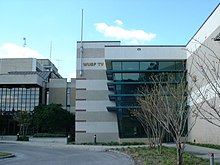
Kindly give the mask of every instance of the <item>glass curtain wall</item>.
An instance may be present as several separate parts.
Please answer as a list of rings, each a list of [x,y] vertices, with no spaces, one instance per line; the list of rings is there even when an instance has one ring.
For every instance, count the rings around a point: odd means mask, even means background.
[[[136,101],[136,99],[138,92],[138,88],[143,85],[147,85],[150,89],[155,82],[151,79],[153,75],[161,74],[162,73],[168,76],[172,74],[178,80],[180,77],[185,76],[186,67],[185,64],[186,64],[185,59],[181,61],[112,61],[112,64],[110,70],[107,70],[107,74],[112,74],[107,76],[112,78],[112,82],[108,83],[109,87],[114,90],[114,100],[116,104],[116,107],[111,107],[116,111],[118,119],[118,123],[119,131],[120,138],[134,138],[147,137],[151,137],[151,135],[146,135],[142,126],[130,113],[134,107],[137,108],[138,104]],[[164,76],[164,81],[166,81],[166,76]]]
[[[34,107],[39,105],[40,101],[40,88],[38,87],[1,87],[0,90],[0,109],[2,112],[15,111],[21,111],[19,110],[26,111],[31,111],[35,108]]]

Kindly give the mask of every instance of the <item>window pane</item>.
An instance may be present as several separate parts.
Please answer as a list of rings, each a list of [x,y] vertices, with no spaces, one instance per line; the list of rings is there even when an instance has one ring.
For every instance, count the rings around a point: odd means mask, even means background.
[[[176,70],[184,70],[184,61],[180,62],[176,62]]]
[[[117,81],[121,81],[122,79],[122,74],[120,73],[115,73],[114,76],[114,80]]]
[[[158,70],[158,62],[140,62],[140,70]]]
[[[121,70],[121,62],[112,62],[112,66],[113,70]]]
[[[36,94],[39,94],[39,88],[36,88]]]
[[[117,94],[121,94],[121,85],[116,85],[116,89],[115,93]]]
[[[143,82],[147,81],[152,82],[153,80],[153,76],[155,76],[159,73],[140,73],[139,81],[145,81]]]
[[[160,62],[159,65],[159,70],[175,70],[175,62]]]
[[[137,81],[139,78],[139,73],[123,73],[123,80],[126,81]]]
[[[139,62],[123,62],[122,65],[122,70],[139,70]]]

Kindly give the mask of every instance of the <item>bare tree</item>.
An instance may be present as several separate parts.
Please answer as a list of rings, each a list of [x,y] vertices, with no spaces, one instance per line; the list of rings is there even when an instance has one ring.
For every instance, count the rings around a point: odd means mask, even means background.
[[[188,78],[192,88],[192,94],[190,98],[190,105],[195,107],[196,111],[194,111],[195,116],[200,116],[201,118],[218,127],[220,127],[220,109],[219,105],[220,97],[220,57],[212,47],[202,43],[197,40],[194,40],[196,44],[200,44],[199,48],[195,51],[187,50],[188,52],[191,56],[189,67],[189,76]]]
[[[146,94],[150,92],[147,86],[142,86],[144,87],[139,88],[138,93],[139,93],[143,96],[137,97],[137,102],[140,104],[141,108],[131,111],[132,113],[137,119],[140,122],[149,138],[149,145],[155,147],[155,144],[158,148],[159,153],[161,153],[162,147],[162,142],[165,131],[158,122],[152,114],[148,112],[148,109],[151,109],[151,103],[154,98],[149,95],[147,96]],[[144,102],[146,103],[143,103]]]
[[[182,138],[187,137],[195,123],[195,121],[188,126],[188,119],[190,112],[190,107],[187,106],[187,98],[190,93],[188,89],[187,83],[184,75],[175,77],[168,73],[169,74],[162,74],[158,76],[154,76],[152,80],[156,83],[151,89],[149,94],[145,94],[145,97],[139,98],[139,102],[142,108],[142,115],[144,111],[145,112],[151,114],[151,115],[167,133],[169,133],[173,139],[176,145],[177,153],[177,165],[183,165],[183,156],[185,144]]]
[[[22,137],[26,137],[29,125],[30,125],[31,121],[31,117],[30,113],[29,113],[26,111],[20,111],[20,113],[19,111],[15,117],[15,119],[18,123],[20,128],[20,131],[19,131]]]

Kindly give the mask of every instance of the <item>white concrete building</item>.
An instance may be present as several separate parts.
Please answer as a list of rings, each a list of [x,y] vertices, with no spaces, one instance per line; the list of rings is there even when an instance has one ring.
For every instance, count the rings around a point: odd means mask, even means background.
[[[135,91],[140,85],[147,84],[154,84],[148,78],[151,74],[166,72],[177,74],[183,73],[185,72],[186,52],[183,48],[185,46],[124,46],[120,45],[120,42],[97,42],[84,42],[78,42],[77,65],[76,92],[76,143],[89,142],[93,142],[95,134],[98,141],[103,142],[118,141],[116,142],[131,141],[139,141],[151,136],[145,134],[143,128],[130,114],[128,110],[137,106],[136,100],[137,91]],[[82,52],[80,52],[80,47],[83,46]]]
[[[122,45],[117,41],[89,41],[77,42],[77,63],[76,86],[76,128],[75,130],[77,143],[89,142],[93,142],[96,135],[96,141],[103,142],[118,141],[116,142],[145,140],[151,135],[146,135],[142,127],[130,114],[129,110],[138,106],[135,100],[137,94],[136,90],[138,86],[145,84],[150,85],[152,83],[149,78],[150,74],[165,73],[171,73],[176,75],[183,74],[187,71],[195,72],[195,68],[190,68],[192,60],[195,57],[186,50],[194,52],[201,48],[200,44],[193,42],[196,40],[209,46],[220,56],[220,46],[219,42],[220,26],[220,5],[215,9],[211,14],[198,31],[186,45],[174,46],[158,45],[154,46]],[[203,119],[199,118],[189,137],[188,141],[194,141],[204,143],[213,143],[220,144],[220,128],[213,126]],[[169,137],[165,137],[165,141],[169,141]],[[190,123],[192,118],[189,118],[189,125]]]
[[[0,59],[0,113],[4,115],[8,116],[8,120],[13,117],[13,114],[19,111],[33,111],[34,107],[40,104],[48,104],[52,103],[57,104],[61,104],[63,108],[73,113],[74,113],[75,109],[75,104],[74,100],[75,94],[75,78],[71,82],[67,82],[67,79],[62,78],[54,64],[50,60],[46,59],[24,58],[10,58],[6,59]],[[0,133],[9,134],[16,134],[17,132],[16,122],[8,122],[6,125],[0,129]]]
[[[207,65],[209,60],[211,62],[209,68],[213,68],[218,69],[220,62],[219,64],[218,58],[220,58],[220,4],[215,9],[188,43],[186,46],[187,52],[187,68],[188,72],[195,76],[198,80],[197,84],[199,84],[199,88],[197,90],[194,86],[194,93],[200,89],[207,88],[210,84],[201,72],[201,69],[196,68],[197,64],[195,63],[197,62],[205,68],[206,73],[210,74],[209,70],[205,64],[206,63]],[[200,114],[195,125],[192,130],[189,136],[188,140],[192,142],[217,144],[220,145],[220,127],[214,126],[216,125],[208,123]],[[219,99],[211,90],[207,90],[202,93],[205,95],[213,95],[206,99],[209,103],[213,102],[216,107],[219,112],[220,110],[220,103]],[[215,115],[215,114],[205,103],[201,109],[204,108],[210,112]],[[216,123],[220,126],[220,122],[212,117],[208,117],[210,121]],[[218,76],[209,76],[211,82],[218,80]],[[201,97],[197,99],[197,103],[202,103]],[[189,86],[193,86],[194,84],[190,82],[190,76],[189,79]],[[189,125],[194,118],[193,117],[189,120]],[[204,63],[202,59],[208,62]],[[217,89],[214,93],[219,92]],[[217,57],[213,57],[215,53]],[[215,104],[213,101],[215,100]]]

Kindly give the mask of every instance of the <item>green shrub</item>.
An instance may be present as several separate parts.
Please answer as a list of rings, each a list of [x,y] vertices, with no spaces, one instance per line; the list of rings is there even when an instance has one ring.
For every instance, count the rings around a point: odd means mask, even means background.
[[[5,156],[12,155],[10,153],[2,152],[0,152],[0,156]]]
[[[80,143],[83,145],[99,145],[114,146],[122,146],[137,145],[143,145],[146,143],[140,142],[123,142],[121,143],[112,141],[110,142],[99,142],[93,143],[95,142]]]
[[[25,136],[19,136],[17,140],[18,141],[29,141],[29,137]]]
[[[194,143],[188,142],[188,144],[193,145],[204,147],[216,149],[220,150],[220,145],[210,144]]]
[[[144,145],[146,143],[142,142],[122,142],[121,146],[122,145],[124,146],[131,145]]]

